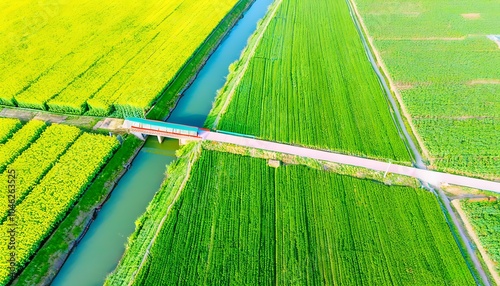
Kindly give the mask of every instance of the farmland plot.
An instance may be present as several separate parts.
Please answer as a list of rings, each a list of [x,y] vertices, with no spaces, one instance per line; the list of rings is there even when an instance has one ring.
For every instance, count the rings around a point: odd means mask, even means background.
[[[192,169],[189,180],[171,209],[146,260],[134,281],[134,285],[178,284],[203,285],[238,284],[255,285],[286,284],[369,285],[401,284],[412,285],[474,285],[474,281],[453,239],[436,199],[431,193],[406,187],[391,186],[313,169],[303,166],[268,167],[265,160],[211,151],[202,151],[201,156]],[[140,261],[144,253],[125,253]],[[137,269],[137,265],[121,265],[124,271]],[[110,280],[108,286],[120,280]],[[148,214],[145,218],[152,218],[155,214]],[[206,176],[206,170],[210,170],[210,176]]]
[[[489,256],[495,264],[496,273],[500,274],[500,201],[492,202],[484,201],[480,202],[474,201],[470,201],[464,200],[461,204],[468,217],[468,219],[472,224],[475,231],[481,243],[486,250]]]
[[[64,113],[106,116],[116,111],[115,116],[135,115],[143,116],[177,72],[235,4],[237,0],[209,1],[157,1],[153,0],[141,1],[59,1],[46,5],[43,1],[25,0],[2,3],[8,7],[0,12],[0,34],[5,36],[7,40],[0,48],[0,64],[8,68],[0,70],[0,104],[40,109]]]
[[[475,1],[467,0],[456,2],[422,0],[411,2],[403,1],[355,0],[370,34],[399,92],[416,131],[421,137],[424,148],[428,149],[431,167],[439,170],[494,179],[500,178],[500,95],[500,48],[487,36],[499,33],[500,4],[494,1]]]
[[[342,0],[329,1],[323,0],[304,1],[294,0],[284,0],[266,30],[263,37],[226,110],[223,109],[218,129],[254,135],[266,139],[339,151],[346,153],[409,162],[409,155],[392,119],[389,105],[379,82],[367,58],[359,35],[350,16],[346,2]],[[218,98],[211,117],[219,117],[219,111],[230,91],[232,83],[230,79]],[[237,71],[231,77],[238,78],[242,64],[248,56],[248,52],[233,68]]]

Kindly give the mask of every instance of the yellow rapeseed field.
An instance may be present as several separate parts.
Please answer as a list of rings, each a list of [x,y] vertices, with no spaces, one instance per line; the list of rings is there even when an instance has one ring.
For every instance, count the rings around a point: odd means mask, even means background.
[[[0,2],[0,37],[5,40],[0,47],[0,65],[6,68],[0,69],[0,104],[40,109],[73,114],[108,115],[116,111],[117,116],[140,115],[151,106],[162,90],[172,79],[182,66],[235,4],[238,0],[191,0],[157,1],[153,0],[131,1],[90,0],[86,1],[62,0],[8,0]]]

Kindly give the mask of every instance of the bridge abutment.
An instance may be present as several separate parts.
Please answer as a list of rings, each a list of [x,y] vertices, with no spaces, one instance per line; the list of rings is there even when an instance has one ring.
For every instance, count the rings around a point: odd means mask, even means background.
[[[131,132],[131,134],[132,134],[138,138],[143,141],[145,141],[146,137],[144,136],[145,135],[139,132]]]

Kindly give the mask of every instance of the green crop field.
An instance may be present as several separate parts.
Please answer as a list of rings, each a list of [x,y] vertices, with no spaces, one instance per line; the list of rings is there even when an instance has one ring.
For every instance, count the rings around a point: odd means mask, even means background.
[[[134,285],[226,285],[269,285],[274,284],[317,285],[383,285],[390,284],[423,285],[474,285],[474,281],[457,247],[434,195],[426,191],[405,187],[391,186],[295,165],[274,168],[268,167],[265,160],[204,150],[192,169],[189,180],[173,205],[143,266],[134,281]],[[159,200],[140,221],[136,231],[156,232],[157,221],[152,223],[152,230],[147,230],[148,220],[154,218],[159,209],[165,209],[169,200]],[[136,232],[129,240],[137,243],[126,247],[125,261],[135,260],[139,264],[144,254],[131,251],[148,245],[149,241],[136,242],[142,236]],[[117,271],[134,272],[139,265],[123,263]],[[123,283],[123,276],[115,274],[109,278],[107,285]],[[172,192],[171,197],[175,196],[176,190],[163,189],[158,196]],[[177,176],[171,175],[164,186],[168,186]],[[166,213],[161,211],[160,218]]]
[[[496,264],[496,269],[499,274],[500,272],[500,201],[490,202],[485,201],[481,202],[465,200],[461,202],[461,206],[466,213],[479,239],[491,258]]]
[[[184,64],[235,4],[236,0],[211,1],[207,0],[167,1],[146,0],[142,1],[38,1],[32,0],[10,1],[0,3],[0,34],[4,40],[0,48],[0,65],[6,68],[0,69],[0,104],[40,109],[64,113],[106,116],[114,112],[115,116],[135,115],[143,116]]]
[[[500,178],[500,109],[500,47],[486,36],[500,33],[499,27],[500,9],[498,2],[482,0],[477,1],[465,0],[455,2],[420,0],[411,2],[399,0],[390,2],[379,0],[355,0],[370,34],[399,92],[415,127],[429,153],[431,167],[446,171],[495,179]]]
[[[48,126],[40,121],[33,120],[27,123],[17,131],[12,133],[5,143],[0,145],[1,164],[0,179],[0,285],[5,285],[12,277],[8,274],[15,273],[28,263],[31,255],[35,253],[42,243],[63,218],[71,207],[118,147],[120,143],[114,138],[108,136],[86,133],[75,127],[55,124]]]
[[[231,78],[221,92],[207,124],[211,127],[214,118],[223,113],[217,128],[223,130],[243,133],[271,140],[345,152],[351,154],[390,159],[396,161],[409,161],[409,155],[392,119],[389,105],[379,82],[367,58],[359,35],[350,16],[347,4],[344,0],[327,1],[323,0],[304,1],[294,0],[284,0],[266,30],[263,37],[226,110],[220,111],[230,91]],[[237,73],[229,76],[233,79],[238,77],[246,57],[252,56],[247,52],[238,63],[231,68]]]

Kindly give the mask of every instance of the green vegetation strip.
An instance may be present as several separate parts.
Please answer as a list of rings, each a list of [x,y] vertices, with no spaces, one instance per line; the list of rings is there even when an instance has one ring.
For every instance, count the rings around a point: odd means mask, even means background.
[[[36,120],[32,120],[26,124],[19,130],[4,144],[0,146],[0,172],[4,171],[6,166],[10,163],[19,155],[28,148],[30,144],[36,140],[45,128],[46,126],[44,122]]]
[[[126,253],[115,273],[108,278],[107,285],[127,284],[144,256],[147,245],[153,236],[168,204],[174,203],[143,266],[134,281],[134,285],[171,284],[244,284],[252,285],[269,284],[357,284],[376,285],[393,284],[474,285],[474,281],[458,250],[434,195],[428,192],[406,187],[390,186],[295,165],[276,168],[268,167],[264,160],[205,150],[193,167],[189,180],[175,201],[188,164],[189,157],[184,157],[173,167],[169,168],[167,180],[146,213],[137,223],[137,230],[129,240]]]
[[[414,178],[395,174],[382,172],[359,167],[318,160],[292,155],[267,151],[230,144],[211,141],[203,141],[202,145],[204,149],[235,154],[257,158],[279,161],[280,164],[291,165],[300,165],[307,166],[314,169],[327,171],[358,178],[371,180],[383,183],[387,185],[407,186],[415,188],[419,188],[421,185],[419,181]]]
[[[252,48],[245,51],[240,61],[231,66],[232,73],[217,99],[215,106],[206,124],[210,126],[218,115],[222,116],[217,129],[252,135],[269,140],[309,146],[338,151],[350,154],[389,159],[393,161],[410,162],[410,157],[390,114],[390,108],[382,88],[366,56],[360,37],[351,18],[347,4],[344,0],[327,1],[323,0],[304,1],[294,0],[284,0],[277,12],[268,25],[261,25],[260,29],[266,29],[263,37],[254,54]],[[227,110],[221,107],[231,95],[234,86],[235,91]],[[255,40],[255,36],[250,42],[249,48]],[[252,57],[248,65],[248,57]]]

